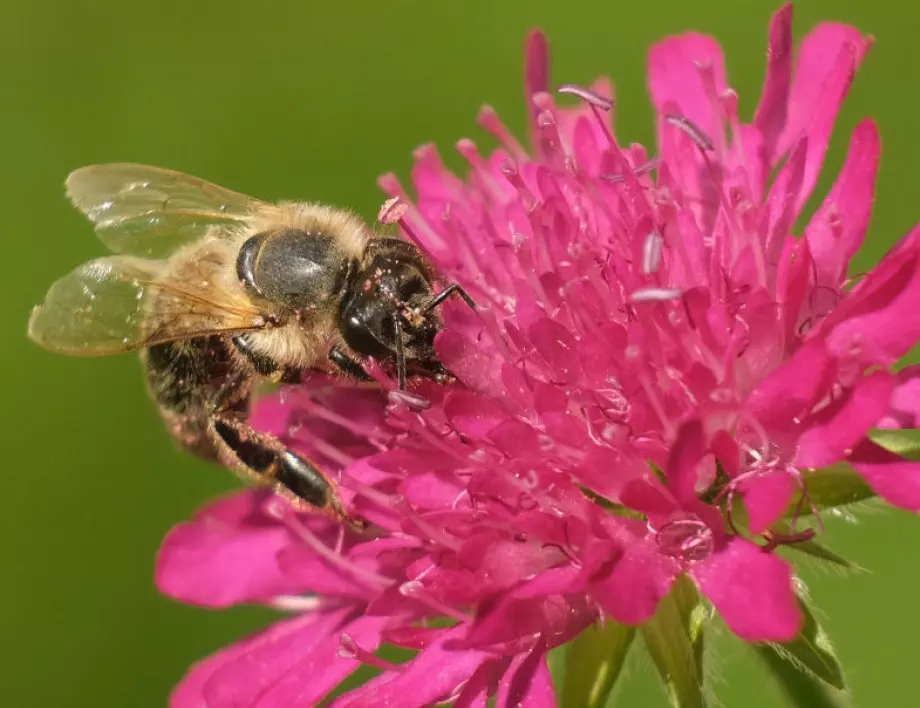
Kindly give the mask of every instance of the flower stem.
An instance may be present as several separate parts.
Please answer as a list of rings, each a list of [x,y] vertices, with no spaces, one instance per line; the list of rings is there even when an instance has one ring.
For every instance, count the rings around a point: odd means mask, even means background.
[[[636,632],[635,627],[619,624],[611,619],[602,625],[589,627],[573,640],[567,650],[565,675],[561,703],[563,707],[601,708],[606,705],[608,697],[620,675]]]
[[[661,677],[666,684],[670,703],[676,708],[705,708],[706,704],[703,688],[703,630],[705,622],[705,612],[694,584],[683,575],[675,584],[670,593],[660,601],[655,616],[641,627],[643,639]]]

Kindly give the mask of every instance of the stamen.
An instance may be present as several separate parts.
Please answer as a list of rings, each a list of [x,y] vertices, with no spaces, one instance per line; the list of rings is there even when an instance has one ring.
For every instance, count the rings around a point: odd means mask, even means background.
[[[403,390],[394,389],[388,392],[388,398],[391,403],[398,405],[403,404],[411,410],[416,411],[426,410],[431,407],[431,402],[422,396]]]
[[[810,540],[816,536],[816,530],[809,528],[802,531],[791,534],[785,534],[767,529],[762,536],[766,539],[766,544],[760,548],[765,552],[771,552],[781,545],[792,545]]]
[[[648,275],[657,272],[660,266],[662,255],[663,238],[658,232],[653,230],[645,238],[643,243],[642,260],[642,270],[643,274]]]
[[[660,158],[656,157],[650,159],[638,167],[633,171],[636,176],[642,176],[647,174],[656,169],[660,164]]]
[[[398,508],[399,512],[413,523],[417,525],[420,531],[428,538],[444,547],[456,551],[460,549],[456,539],[438,527],[434,527],[426,522],[401,498],[394,495],[384,494],[373,487],[354,480],[350,485],[351,489],[384,509],[391,511]]]
[[[683,132],[703,151],[714,151],[714,146],[712,140],[697,126],[686,117],[677,115],[667,115],[665,118],[666,122],[674,126]]]
[[[387,449],[387,439],[371,427],[357,423],[339,414],[322,404],[313,400],[311,396],[305,396],[303,401],[298,401],[306,410],[308,414],[327,421],[340,427],[367,442],[382,451]]]
[[[381,175],[378,179],[378,185],[384,193],[390,195],[390,197],[397,197],[403,200],[407,199],[406,193],[395,174],[391,172]]]
[[[641,288],[636,290],[631,294],[630,299],[635,302],[644,302],[667,301],[673,300],[679,298],[683,293],[682,289],[674,288],[658,288],[651,287],[647,288]]]
[[[297,423],[288,430],[288,435],[293,438],[297,438],[305,442],[330,460],[345,468],[356,460],[344,453],[336,447],[326,442],[323,438],[312,433],[309,428],[301,423]]]
[[[379,668],[385,671],[401,671],[405,668],[401,665],[388,662],[369,651],[361,647],[351,636],[346,633],[341,633],[340,638],[341,646],[336,654],[340,657],[347,659],[353,659],[365,664]]]
[[[537,143],[547,161],[554,167],[565,170],[566,155],[555,112],[555,107],[552,96],[546,93],[537,93],[532,98],[532,103],[536,111],[534,124],[536,132]]]
[[[322,604],[322,600],[317,596],[280,595],[273,598],[268,604],[272,607],[281,611],[298,612],[304,613],[312,611],[316,609]]]
[[[632,170],[634,176],[639,177],[648,174],[657,168],[660,164],[660,158],[655,157],[649,160]],[[621,173],[600,174],[600,179],[612,183],[622,183],[625,179],[625,175]]]
[[[476,120],[478,124],[494,136],[516,159],[523,160],[528,159],[528,153],[502,122],[495,111],[491,106],[486,105],[481,108]]]
[[[290,531],[318,555],[335,567],[344,571],[359,580],[376,587],[386,587],[392,584],[392,580],[373,571],[353,563],[344,556],[337,554],[330,549],[305,525],[301,523],[294,512],[286,503],[279,499],[273,499],[265,506],[266,512],[286,525]]]
[[[500,168],[502,173],[513,187],[517,190],[523,201],[528,214],[532,212],[538,205],[539,201],[528,188],[524,182],[514,162],[510,160],[506,160],[501,163]]]
[[[573,95],[595,107],[605,111],[610,111],[615,105],[614,101],[591,90],[575,84],[563,84],[556,89],[558,93]]]
[[[427,244],[432,244],[439,249],[446,249],[447,245],[438,233],[433,230],[413,206],[406,193],[395,174],[391,173],[386,173],[378,178],[378,185],[384,192],[392,197],[399,197],[408,209],[401,217],[398,223],[408,238],[420,248],[425,255],[431,258],[431,252]],[[413,224],[418,226],[422,231],[422,236],[414,230]]]
[[[478,150],[475,143],[470,138],[462,138],[455,143],[455,147],[459,154],[465,158],[470,165],[485,182],[486,182],[493,192],[497,190],[491,175],[485,162]]]
[[[411,580],[403,583],[399,587],[399,593],[404,596],[417,600],[431,607],[445,615],[461,622],[470,622],[473,618],[469,615],[458,610],[440,601],[429,594],[422,583],[416,580]]]
[[[382,206],[378,213],[377,220],[384,224],[392,224],[400,221],[408,211],[409,207],[399,196],[394,196],[386,201]]]

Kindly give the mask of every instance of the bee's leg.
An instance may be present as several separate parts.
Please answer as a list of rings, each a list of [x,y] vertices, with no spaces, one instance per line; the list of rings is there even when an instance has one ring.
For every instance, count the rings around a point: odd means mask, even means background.
[[[277,362],[255,351],[247,335],[243,334],[232,337],[231,341],[236,350],[251,364],[256,373],[274,382],[293,383],[299,382],[301,377],[301,370],[278,366]]]
[[[221,384],[211,395],[207,401],[208,411],[221,411],[229,409],[233,403],[246,395],[239,393],[240,388],[246,385],[246,375],[244,371],[236,370],[229,374]]]
[[[315,464],[290,450],[274,437],[259,433],[244,422],[225,412],[213,412],[209,422],[209,431],[219,449],[221,461],[239,474],[258,483],[271,485],[276,493],[301,510],[319,511],[339,521],[344,521],[357,530],[363,529],[366,525],[359,520],[349,516],[337,492],[335,483]]]
[[[450,295],[454,293],[458,294],[468,307],[475,310],[476,306],[474,301],[465,290],[458,283],[453,283],[436,295],[421,308],[421,312],[429,312],[446,300]]]
[[[365,372],[361,363],[337,346],[333,346],[329,353],[329,359],[338,370],[345,375],[364,382],[371,382],[375,380]]]
[[[394,325],[394,329],[396,348],[396,357],[397,369],[398,387],[400,391],[406,391],[407,370],[403,339],[403,330],[399,315],[392,317]]]

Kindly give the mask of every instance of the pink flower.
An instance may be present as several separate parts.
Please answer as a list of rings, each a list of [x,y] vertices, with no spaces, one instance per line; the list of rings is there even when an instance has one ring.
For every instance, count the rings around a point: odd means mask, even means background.
[[[920,335],[920,230],[915,230],[852,288],[845,272],[868,227],[879,155],[879,136],[871,119],[858,124],[838,180],[799,237],[790,232],[815,185],[839,106],[871,41],[849,26],[823,23],[809,33],[793,58],[790,4],[771,23],[766,84],[752,124],[741,123],[717,42],[696,33],[667,38],[649,52],[649,82],[658,122],[658,153],[616,141],[610,85],[560,87],[579,103],[559,109],[550,93],[546,40],[534,33],[528,40],[526,81],[532,147],[528,152],[486,107],[478,120],[503,146],[486,157],[467,139],[456,145],[471,167],[467,180],[449,174],[430,145],[416,152],[414,202],[391,175],[380,182],[399,207],[385,213],[429,254],[446,279],[461,283],[479,303],[475,313],[448,301],[437,352],[459,381],[447,386],[414,381],[413,399],[313,378],[256,408],[254,423],[342,474],[342,492],[349,507],[372,523],[370,534],[360,537],[252,492],[219,501],[169,535],[159,557],[157,580],[164,593],[208,607],[258,601],[296,612],[293,617],[196,665],[172,697],[176,708],[312,705],[362,662],[381,669],[377,678],[335,700],[334,706],[421,706],[452,698],[457,706],[478,705],[497,693],[500,705],[555,705],[545,654],[606,615],[633,625],[648,620],[679,574],[688,574],[736,634],[750,641],[791,640],[801,625],[791,566],[771,551],[784,540],[775,527],[795,499],[808,500],[808,471],[847,460],[884,499],[905,509],[920,510],[920,469],[866,437],[872,427],[914,426],[920,409],[916,369],[889,370]],[[373,654],[383,642],[418,651],[413,659],[395,666]]]

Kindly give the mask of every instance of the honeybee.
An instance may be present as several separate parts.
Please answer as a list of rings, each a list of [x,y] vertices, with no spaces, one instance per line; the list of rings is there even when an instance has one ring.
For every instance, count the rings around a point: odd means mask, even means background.
[[[78,168],[66,181],[67,196],[94,224],[97,235],[114,254],[84,263],[52,285],[43,304],[33,309],[28,328],[29,337],[46,349],[63,354],[93,356],[140,350],[148,386],[168,430],[187,450],[224,465],[251,481],[269,485],[299,508],[311,508],[359,527],[361,523],[348,515],[330,477],[309,460],[287,448],[278,439],[253,430],[245,420],[255,384],[261,379],[277,382],[299,381],[304,370],[318,368],[371,382],[362,365],[369,356],[396,373],[399,388],[405,390],[407,377],[420,376],[442,381],[451,377],[434,352],[434,337],[444,327],[436,308],[454,293],[474,307],[468,295],[455,283],[435,291],[439,278],[416,245],[399,238],[374,234],[361,219],[347,211],[313,203],[266,203],[194,177],[159,168],[133,164],[108,164]]]

